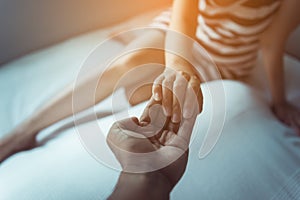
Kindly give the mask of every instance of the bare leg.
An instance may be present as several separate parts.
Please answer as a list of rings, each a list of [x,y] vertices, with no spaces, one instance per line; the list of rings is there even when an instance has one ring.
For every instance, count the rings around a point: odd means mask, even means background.
[[[35,138],[39,131],[48,126],[75,113],[79,112],[90,107],[96,103],[101,101],[110,95],[121,76],[128,71],[136,66],[149,63],[164,63],[164,52],[153,49],[142,49],[138,51],[127,55],[116,62],[104,73],[99,82],[101,91],[97,91],[93,100],[87,100],[86,95],[86,91],[97,81],[99,77],[92,74],[88,76],[83,80],[81,81],[76,90],[79,97],[76,110],[72,110],[72,89],[71,85],[65,88],[63,91],[37,110],[34,114],[16,128],[4,138],[0,142],[0,163],[5,159],[17,152],[30,149],[35,146]],[[162,32],[152,30],[139,37],[129,44],[135,46],[133,47],[141,48],[150,44],[161,48],[163,47],[164,35]],[[137,103],[143,100],[146,100],[147,94],[141,94],[142,92],[149,91],[149,89],[145,90],[142,89],[133,96],[132,103]],[[141,80],[137,79],[130,82],[124,82],[123,85],[126,89]],[[152,73],[153,80],[158,73]],[[136,77],[144,78],[140,73]]]

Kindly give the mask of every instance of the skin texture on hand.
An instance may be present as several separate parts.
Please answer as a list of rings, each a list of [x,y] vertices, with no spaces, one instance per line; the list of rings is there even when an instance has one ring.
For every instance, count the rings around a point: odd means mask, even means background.
[[[190,119],[183,119],[181,124],[172,123],[169,117],[164,116],[161,105],[157,104],[152,105],[146,108],[141,121],[135,118],[126,119],[115,123],[112,127],[107,138],[107,142],[124,170],[122,171],[133,173],[141,173],[154,171],[158,171],[166,175],[172,184],[176,184],[180,178],[184,171],[187,160],[187,152],[190,138],[196,116],[196,111]],[[175,162],[176,168],[171,167]],[[173,171],[172,169],[177,169]]]
[[[172,122],[177,123],[181,121],[182,116],[186,118],[192,117],[190,111],[197,110],[199,114],[202,110],[203,98],[202,93],[200,87],[200,81],[197,76],[192,73],[188,73],[183,71],[178,71],[170,69],[166,69],[154,82],[152,90],[153,98],[157,101],[161,101],[163,106],[164,114],[171,117]],[[198,105],[194,104],[184,103],[189,102],[188,98],[192,98],[196,96],[198,103]],[[195,107],[191,107],[192,104]],[[189,90],[192,88],[194,90]],[[187,98],[187,101],[184,99]]]
[[[288,102],[285,102],[281,104],[274,105],[272,109],[274,113],[280,121],[293,128],[300,137],[300,108],[297,107]]]
[[[263,55],[264,65],[269,83],[272,96],[272,101],[274,105],[272,109],[278,119],[287,125],[295,129],[298,134],[300,129],[300,124],[299,120],[300,112],[299,108],[295,107],[286,100],[285,88],[284,71],[284,64],[283,59],[285,48],[286,42],[291,32],[299,25],[300,21],[300,13],[299,11],[300,1],[290,0],[286,0],[281,2],[281,6],[273,18],[272,22],[260,37],[260,42]]]
[[[119,177],[119,179],[114,191],[108,199],[111,200],[140,200],[140,199],[145,200],[164,200],[169,199],[169,195],[172,188],[171,187],[168,181],[162,174],[158,173],[135,174],[122,172]]]
[[[194,108],[190,117],[181,119],[181,123],[173,123],[170,117],[164,115],[163,109],[161,103],[151,99],[140,120],[134,117],[116,122],[111,128],[107,138],[107,142],[123,169],[115,189],[109,199],[168,199],[171,191],[178,182],[184,173],[188,159],[188,151],[192,130],[198,113]],[[194,106],[199,105],[195,95],[194,98],[185,98],[186,103]],[[191,86],[186,92],[194,91]],[[152,186],[155,181],[155,187]]]

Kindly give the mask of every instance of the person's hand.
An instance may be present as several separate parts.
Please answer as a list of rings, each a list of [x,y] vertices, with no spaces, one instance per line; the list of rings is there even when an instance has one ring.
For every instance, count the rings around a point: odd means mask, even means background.
[[[300,109],[297,107],[287,102],[284,102],[284,103],[276,105],[274,105],[272,109],[274,113],[280,121],[293,128],[294,128],[298,135],[300,135]]]
[[[164,112],[166,116],[171,116],[171,120],[175,123],[179,123],[182,117],[188,118],[191,117],[193,111],[197,110],[198,115],[202,110],[203,98],[202,93],[200,87],[200,81],[197,75],[193,72],[189,72],[179,71],[167,68],[158,78],[154,81],[152,89],[153,97],[156,101],[161,101],[162,107],[163,105]],[[198,96],[197,97],[198,105],[194,105],[189,104],[189,100],[185,101],[185,98],[189,98],[194,95]],[[191,87],[194,90],[190,90]]]
[[[195,110],[194,111],[189,119],[183,118],[181,124],[175,124],[168,118],[163,114],[162,106],[154,101],[153,100],[151,105],[150,103],[145,110],[143,116],[149,116],[140,122],[137,118],[125,119],[114,124],[110,130],[107,138],[107,142],[109,146],[122,166],[124,172],[135,173],[155,173],[167,180],[167,181],[172,189],[174,187],[184,173],[188,157],[188,149],[191,135],[197,114]]]

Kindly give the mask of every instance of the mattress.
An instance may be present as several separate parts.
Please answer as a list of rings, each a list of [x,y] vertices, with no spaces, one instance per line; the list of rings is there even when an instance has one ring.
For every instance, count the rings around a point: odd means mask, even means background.
[[[215,81],[201,85],[205,99],[203,113],[198,117],[193,132],[188,165],[187,169],[183,177],[171,193],[171,199],[210,199],[214,200],[227,199],[300,199],[300,138],[290,129],[278,121],[269,109],[269,96],[266,89],[265,76],[261,69],[261,58],[256,62],[258,66],[251,77],[243,82],[231,81]],[[106,199],[112,191],[118,178],[119,171],[96,160],[91,154],[78,134],[78,127],[69,126],[73,118],[69,118],[59,122],[44,130],[39,134],[38,138],[42,145],[32,150],[15,154],[0,165],[0,200],[35,199]],[[0,67],[0,89],[1,93],[0,110],[0,137],[4,136],[15,126],[27,117],[65,85],[75,79],[80,69],[81,64],[91,50],[109,34],[109,30],[116,30],[116,26],[109,29],[103,29],[70,39],[59,44],[30,54]],[[300,81],[300,62],[286,54],[285,59],[288,98],[300,107],[300,93],[299,89]],[[126,102],[124,91],[120,89],[117,93],[119,101],[119,108],[118,119],[128,115],[139,116],[145,107],[145,103],[132,107]],[[105,136],[112,124],[116,119],[116,114],[80,124],[81,129],[87,129],[97,123]],[[112,96],[97,105],[97,112],[110,112],[112,108]],[[103,56],[109,55],[125,47],[122,44],[112,40]],[[216,109],[213,99],[214,95],[220,95],[218,91],[224,96],[223,109]],[[212,143],[206,139],[208,134],[213,134],[215,127],[220,127],[221,134],[216,136],[218,142]]]

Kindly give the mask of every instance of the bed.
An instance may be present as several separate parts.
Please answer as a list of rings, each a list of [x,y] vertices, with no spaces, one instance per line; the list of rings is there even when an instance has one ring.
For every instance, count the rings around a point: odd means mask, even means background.
[[[253,76],[244,82],[228,81],[215,81],[202,85],[205,97],[209,97],[211,91],[218,89],[221,84],[224,88],[226,117],[221,136],[211,152],[203,158],[199,157],[199,150],[205,139],[207,130],[211,125],[211,116],[212,102],[207,100],[204,105],[204,111],[198,118],[194,128],[188,166],[183,178],[171,193],[171,199],[237,199],[300,199],[300,138],[290,129],[278,121],[269,109],[269,97],[266,91],[266,85],[264,75],[260,68],[262,64],[259,57]],[[118,171],[100,163],[91,156],[82,143],[76,129],[70,125],[72,118],[67,118],[40,132],[38,139],[42,145],[32,150],[16,154],[0,165],[0,200],[35,199],[105,199],[112,191],[119,175]],[[155,14],[151,12],[114,26],[97,30],[64,41],[56,45],[39,50],[3,65],[0,69],[0,89],[1,93],[0,110],[0,133],[2,137],[65,85],[75,78],[83,61],[91,50],[112,32],[147,21]],[[300,107],[300,60],[287,54],[285,60],[288,98]],[[130,115],[139,116],[145,106],[145,102],[131,108],[125,101],[124,92],[121,88],[118,92],[120,103],[119,108],[120,113],[129,111]],[[107,116],[96,120],[106,135],[114,120],[115,116]],[[111,111],[112,96],[97,106],[97,112],[107,112]],[[122,43],[112,41],[106,53],[110,54],[125,47]],[[84,128],[92,125],[93,120],[79,125]],[[216,110],[216,114],[222,115],[222,111]]]

